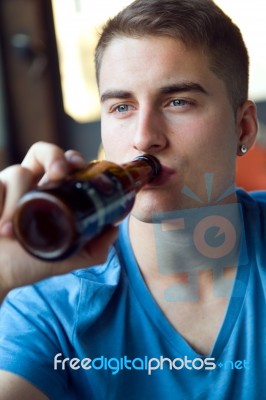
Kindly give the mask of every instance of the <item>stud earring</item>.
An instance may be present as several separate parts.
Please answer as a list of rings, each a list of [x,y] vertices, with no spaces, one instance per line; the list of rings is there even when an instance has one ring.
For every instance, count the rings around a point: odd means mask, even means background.
[[[243,144],[244,145],[241,145],[240,150],[242,154],[242,155],[246,154],[248,150],[247,146]]]

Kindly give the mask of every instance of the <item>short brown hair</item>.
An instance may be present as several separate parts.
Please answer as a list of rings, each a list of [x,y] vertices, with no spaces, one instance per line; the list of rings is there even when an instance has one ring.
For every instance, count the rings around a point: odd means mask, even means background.
[[[96,48],[95,55],[96,76],[98,82],[102,58],[105,50],[113,39],[119,37],[129,37],[140,38],[144,36],[166,36],[178,39],[188,46],[202,48],[210,60],[210,69],[225,82],[230,100],[235,111],[248,97],[249,59],[246,47],[239,29],[225,13],[211,0],[136,0],[107,22],[104,27]]]

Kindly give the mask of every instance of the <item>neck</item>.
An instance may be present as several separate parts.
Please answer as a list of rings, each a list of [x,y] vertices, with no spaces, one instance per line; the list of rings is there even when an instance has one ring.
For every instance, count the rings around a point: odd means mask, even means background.
[[[132,216],[130,218],[129,229],[131,242],[136,259],[144,279],[150,288],[156,280],[162,286],[169,287],[173,285],[186,283],[190,280],[195,281],[201,280],[204,284],[204,289],[201,296],[212,296],[216,288],[222,296],[228,296],[231,291],[231,286],[226,278],[227,276],[234,277],[239,254],[239,230],[241,226],[239,222],[238,209],[232,205],[227,205],[230,207],[221,209],[220,219],[215,215],[207,216],[198,209],[195,215],[198,219],[190,221],[193,229],[185,229],[183,218],[178,218],[162,223],[149,223],[143,222]],[[205,237],[201,233],[195,234],[194,223],[197,227],[201,221],[210,222],[214,225],[225,222],[225,226],[218,231],[211,225],[209,230],[203,224],[201,228],[210,234],[210,245],[205,246]],[[231,255],[228,259],[227,264],[221,264],[222,253],[219,257],[211,253],[209,257],[205,252],[216,250],[215,245],[222,252],[227,250],[223,248],[223,244],[229,246],[231,242],[236,247],[231,251]],[[183,285],[190,290],[199,290],[199,282],[196,284]],[[199,293],[189,293],[188,296],[198,298]],[[191,213],[186,216],[188,223]],[[234,228],[238,234],[234,238]],[[219,211],[218,207],[215,212]]]
[[[139,220],[133,216],[130,216],[129,223],[129,233],[132,246],[133,250],[139,266],[142,272],[147,271],[151,273],[155,272],[157,269],[156,252],[156,248],[154,234],[154,227],[152,223],[143,222]]]

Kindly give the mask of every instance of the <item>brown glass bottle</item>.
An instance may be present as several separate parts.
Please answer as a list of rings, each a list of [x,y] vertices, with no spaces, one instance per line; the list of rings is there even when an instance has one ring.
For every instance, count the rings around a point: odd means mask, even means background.
[[[84,169],[76,172],[59,183],[50,183],[37,188],[25,194],[20,200],[14,216],[14,229],[17,239],[28,252],[37,257],[44,260],[60,260],[68,257],[76,251],[85,243],[102,231],[106,226],[115,224],[121,220],[129,213],[133,206],[137,192],[147,183],[157,176],[160,170],[160,162],[152,155],[143,155],[130,162],[120,165],[107,161],[95,161],[91,163]]]

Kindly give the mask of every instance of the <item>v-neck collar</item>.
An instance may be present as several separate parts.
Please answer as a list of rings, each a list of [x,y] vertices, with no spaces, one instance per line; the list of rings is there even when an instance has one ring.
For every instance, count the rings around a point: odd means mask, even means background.
[[[128,232],[128,218],[120,225],[121,233],[119,240],[119,252],[121,260],[126,272],[131,287],[135,294],[136,299],[141,305],[144,310],[165,340],[169,342],[175,353],[181,356],[188,356],[192,358],[199,357],[215,357],[217,360],[222,353],[229,340],[242,308],[248,284],[252,261],[251,255],[247,253],[246,241],[250,240],[246,227],[243,228],[243,232],[240,253],[239,262],[236,273],[235,280],[225,315],[212,350],[210,354],[202,356],[196,352],[173,326],[166,317],[147,287],[137,264],[130,242]]]

